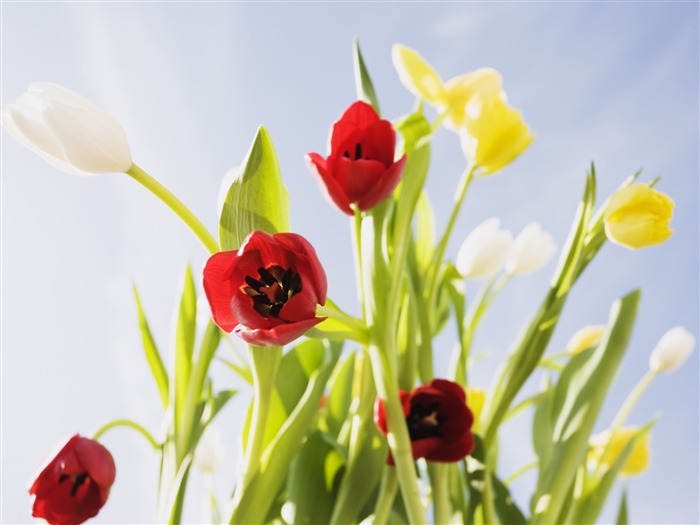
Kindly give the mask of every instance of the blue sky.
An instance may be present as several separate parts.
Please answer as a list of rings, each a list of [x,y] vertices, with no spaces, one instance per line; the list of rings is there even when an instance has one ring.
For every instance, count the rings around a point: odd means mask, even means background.
[[[313,242],[328,273],[331,297],[349,311],[356,311],[348,219],[325,202],[302,160],[307,151],[324,152],[329,126],[354,99],[351,38],[358,35],[386,118],[396,118],[411,110],[414,99],[400,84],[391,64],[390,49],[396,41],[419,50],[445,79],[487,65],[501,71],[511,104],[521,110],[538,137],[529,150],[508,169],[473,185],[447,253],[454,257],[460,242],[474,226],[490,216],[500,216],[504,226],[516,232],[537,219],[562,247],[591,160],[597,164],[600,200],[640,167],[645,181],[662,175],[658,188],[676,199],[675,235],[663,246],[635,252],[607,245],[574,290],[551,345],[556,352],[579,326],[605,322],[612,301],[636,287],[644,289],[637,329],[601,417],[600,430],[608,424],[627,393],[646,370],[650,349],[667,329],[680,324],[698,335],[698,124],[698,3],[525,3],[432,3],[2,3],[2,106],[11,103],[35,80],[61,83],[89,97],[116,117],[127,131],[135,162],[176,192],[215,232],[217,192],[224,173],[241,162],[260,123],[270,131],[290,193],[293,228]],[[26,485],[43,456],[59,441],[77,431],[87,434],[111,418],[131,417],[158,431],[159,401],[140,348],[130,284],[136,283],[159,344],[168,347],[177,284],[187,261],[200,269],[207,254],[170,211],[123,174],[77,179],[55,170],[2,133],[2,522],[31,522]],[[683,368],[654,382],[629,421],[640,425],[659,412],[663,417],[652,433],[652,468],[628,484],[633,523],[698,523],[698,352]],[[156,460],[139,437],[120,429],[104,437],[120,469],[110,502],[95,521],[136,523],[155,520]],[[475,384],[487,387],[493,370],[540,301],[555,262],[536,274],[513,280],[487,316],[475,342],[476,351],[488,354],[473,373]],[[445,224],[453,191],[464,164],[457,137],[443,130],[437,135],[427,187],[441,228]],[[526,417],[503,429],[501,474],[507,475],[533,458]],[[237,431],[246,400],[243,396],[221,415],[220,429],[228,436]],[[203,481],[194,476],[185,516],[192,521],[200,520]],[[532,480],[524,477],[515,487],[516,499],[526,508]],[[226,438],[226,469],[234,468],[238,435]],[[220,495],[229,494],[231,477],[217,473]],[[216,369],[218,385],[237,385],[228,372]],[[440,339],[447,355],[454,341],[449,332]],[[468,293],[475,293],[479,283],[467,283]],[[615,501],[602,520],[614,516]]]

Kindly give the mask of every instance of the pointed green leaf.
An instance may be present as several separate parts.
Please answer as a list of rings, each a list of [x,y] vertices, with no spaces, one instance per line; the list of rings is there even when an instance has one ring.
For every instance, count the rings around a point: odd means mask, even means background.
[[[588,449],[588,441],[604,399],[612,383],[629,340],[636,315],[640,296],[639,291],[635,291],[615,302],[611,311],[608,330],[599,346],[574,356],[563,371],[555,388],[552,409],[553,420],[552,449],[548,464],[542,465],[543,471],[535,499],[535,514],[532,522],[536,524],[553,523],[559,515],[567,490],[573,481],[577,470],[584,460]]]
[[[196,308],[197,296],[191,269],[188,264],[184,275],[176,331],[175,347],[174,386],[174,405],[175,427],[176,433],[181,432],[189,379],[191,372],[196,330]],[[184,450],[178,447],[178,458],[182,459]],[[200,401],[196,398],[195,402]]]
[[[267,130],[261,126],[247,155],[240,172],[229,188],[219,220],[219,237],[222,250],[234,250],[240,247],[244,238],[253,230],[261,230],[271,234],[290,231],[289,214],[289,198],[287,190],[283,183],[275,150]]]
[[[356,36],[353,41],[353,57],[356,91],[358,99],[371,104],[377,113],[381,116],[381,113],[377,97],[360,49],[359,42]]]
[[[316,429],[307,439],[293,463],[287,481],[287,499],[293,506],[293,524],[306,524],[329,523],[340,478],[339,474],[345,462],[345,458],[339,446],[329,437]]]
[[[150,368],[160,394],[161,400],[164,408],[167,408],[169,403],[169,380],[168,375],[144,313],[138,292],[135,286],[133,288],[137,306],[139,327],[141,332],[144,351]]]
[[[327,430],[333,437],[337,439],[343,425],[348,418],[352,397],[352,386],[354,374],[354,354],[352,353],[346,356],[343,362],[336,367],[334,374],[329,382],[330,388],[326,405],[325,416],[325,422]]]
[[[628,525],[628,521],[627,498],[627,492],[625,488],[622,494],[620,505],[617,516],[616,525]]]

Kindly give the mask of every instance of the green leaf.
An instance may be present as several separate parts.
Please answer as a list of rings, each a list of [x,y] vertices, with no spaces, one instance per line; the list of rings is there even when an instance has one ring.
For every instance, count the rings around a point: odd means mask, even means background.
[[[326,405],[325,416],[325,422],[327,430],[335,439],[337,439],[345,422],[350,420],[348,419],[352,397],[352,387],[354,375],[354,363],[355,357],[354,353],[350,353],[336,369],[333,376],[329,382],[330,388]]]
[[[305,391],[310,378],[324,361],[326,351],[323,342],[315,340],[306,340],[296,346],[284,355],[280,364],[275,386],[282,402],[287,416],[292,413]]]
[[[329,523],[332,512],[334,501],[340,479],[339,473],[346,462],[341,448],[329,437],[316,429],[307,439],[293,463],[287,481],[287,500],[291,503],[294,510],[292,524],[306,524]]]
[[[403,150],[409,157],[412,153],[418,144],[425,144],[429,140],[422,140],[426,137],[430,137],[432,130],[431,125],[425,117],[423,113],[421,104],[416,111],[405,116],[398,120],[394,125],[395,130],[400,133],[404,141]]]
[[[627,498],[627,492],[624,488],[623,491],[616,521],[616,525],[628,525],[628,521]]]
[[[178,435],[182,430],[183,417],[187,396],[187,389],[191,372],[196,330],[196,306],[197,296],[191,269],[188,264],[184,275],[176,332],[175,348],[174,387],[174,404],[175,430]],[[184,449],[178,448],[178,463],[183,457]],[[196,398],[195,402],[200,401]]]
[[[381,115],[380,109],[376,94],[362,55],[359,44],[359,40],[356,36],[353,40],[353,59],[356,90],[358,99],[368,103],[372,105],[377,114]]]
[[[252,386],[253,384],[253,378],[252,373],[249,367],[240,365],[238,364],[223,358],[219,358],[217,359],[230,368],[242,379]]]
[[[325,346],[325,354],[323,362],[319,368],[312,373],[303,396],[270,445],[266,447],[261,459],[259,471],[252,479],[231,518],[231,523],[262,523],[279,492],[284,485],[291,462],[298,452],[313,420],[318,414],[320,400],[329,377],[340,355],[341,345],[333,342],[325,343],[315,340],[310,343]]]
[[[551,456],[552,446],[553,420],[552,409],[554,394],[554,389],[551,385],[550,373],[546,373],[543,379],[543,385],[541,391],[542,396],[536,406],[533,418],[532,428],[533,436],[533,447],[538,457],[540,466],[548,465]],[[538,476],[540,477],[539,486],[544,469],[540,467]]]
[[[219,237],[222,250],[234,250],[240,247],[245,237],[254,230],[261,230],[271,234],[290,231],[289,212],[289,198],[287,190],[283,183],[275,150],[267,130],[261,126],[247,155],[241,171],[229,188],[219,220]]]
[[[158,388],[162,403],[164,408],[167,408],[169,403],[169,380],[167,372],[146,318],[138,292],[134,285],[133,290],[137,306],[139,327],[141,332],[143,345],[145,354],[154,379]]]
[[[603,402],[613,381],[629,340],[636,315],[640,296],[639,291],[635,291],[615,302],[612,308],[607,332],[598,346],[574,356],[563,371],[555,387],[552,409],[553,423],[551,456],[547,464],[540,467],[544,470],[536,494],[533,524],[551,523],[555,521],[563,504],[566,490],[570,487],[579,466],[584,462],[588,447],[588,441]]]
[[[420,268],[424,271],[428,268],[433,256],[435,236],[435,220],[433,210],[430,201],[426,192],[422,191],[418,200],[415,211],[416,225],[415,246],[417,261]]]

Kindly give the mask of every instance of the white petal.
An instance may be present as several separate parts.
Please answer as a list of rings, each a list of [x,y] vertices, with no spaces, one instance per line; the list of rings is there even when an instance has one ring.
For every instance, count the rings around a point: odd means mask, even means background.
[[[663,335],[650,355],[650,369],[655,372],[670,372],[682,365],[690,356],[695,346],[696,340],[695,336],[680,326],[671,329]]]
[[[512,235],[509,231],[499,229],[500,222],[499,218],[492,218],[485,221],[475,228],[464,241],[457,255],[457,270],[466,277],[479,278],[490,277],[502,269],[511,252],[513,243]]]
[[[527,225],[515,239],[513,253],[506,265],[506,271],[512,274],[523,274],[532,272],[538,270],[546,264],[556,252],[556,247],[550,234],[543,231],[539,223],[534,222]]]

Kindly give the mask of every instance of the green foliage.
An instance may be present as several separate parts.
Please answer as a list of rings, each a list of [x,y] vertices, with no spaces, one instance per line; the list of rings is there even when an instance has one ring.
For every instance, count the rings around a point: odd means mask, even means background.
[[[353,57],[354,71],[356,91],[358,99],[371,104],[377,113],[381,116],[381,113],[376,93],[364,61],[359,44],[359,40],[355,37],[353,41]]]
[[[137,307],[139,328],[142,336],[142,341],[146,357],[161,398],[164,409],[168,407],[169,401],[169,378],[160,354],[146,318],[138,292],[135,286],[133,288]]]
[[[290,231],[289,212],[289,198],[287,190],[283,183],[275,150],[267,130],[261,126],[245,159],[240,172],[229,188],[219,220],[219,237],[222,250],[234,250],[240,247],[245,237],[254,230],[261,230],[271,234]]]

